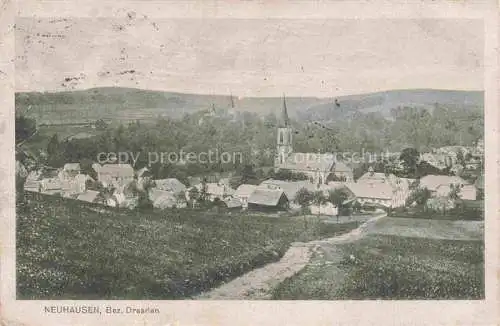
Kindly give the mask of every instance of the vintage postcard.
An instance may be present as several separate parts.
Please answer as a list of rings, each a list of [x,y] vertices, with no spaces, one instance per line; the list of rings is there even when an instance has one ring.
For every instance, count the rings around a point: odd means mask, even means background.
[[[1,315],[4,325],[374,325],[498,325],[498,104],[498,16],[496,3],[468,4],[449,2],[424,4],[373,3],[133,2],[25,2],[4,5],[3,64],[0,73],[5,82],[2,118],[2,205]]]

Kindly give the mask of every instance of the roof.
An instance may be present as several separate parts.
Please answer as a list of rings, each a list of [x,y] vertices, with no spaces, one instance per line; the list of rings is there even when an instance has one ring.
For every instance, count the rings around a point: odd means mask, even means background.
[[[45,190],[57,190],[62,189],[62,185],[58,178],[47,178],[42,180],[43,186]]]
[[[459,184],[468,184],[468,182],[461,178],[457,176],[434,175],[428,175],[420,179],[420,187],[429,189],[429,190],[433,191],[437,190],[438,187],[442,185]]]
[[[64,171],[80,171],[80,164],[78,163],[66,163],[63,168]]]
[[[383,173],[368,172],[364,174],[357,180],[358,183],[363,182],[363,183],[372,182],[391,183],[395,183],[398,178],[398,177],[393,174],[389,174],[387,175]]]
[[[225,185],[221,185],[217,183],[206,183],[206,192],[211,195],[218,196],[230,195],[234,194],[235,190]],[[200,184],[199,184],[195,186],[201,193],[202,186],[201,182]]]
[[[94,201],[97,197],[99,194],[99,192],[97,191],[91,190],[87,190],[87,191],[83,193],[78,195],[77,199],[83,201],[90,202],[94,202]]]
[[[225,205],[229,208],[234,208],[241,207],[242,205],[241,201],[239,199],[235,198],[228,198],[228,199],[224,201]]]
[[[168,208],[172,207],[177,204],[177,203],[176,199],[172,196],[168,197],[169,196],[163,196],[156,198],[153,202],[153,206],[157,208]]]
[[[263,189],[257,188],[250,196],[248,200],[248,204],[253,204],[267,206],[277,206],[284,193],[283,191],[279,190]]]
[[[77,182],[85,183],[88,180],[93,181],[95,180],[88,175],[84,174],[79,174],[75,176],[74,181]]]
[[[154,202],[160,198],[170,198],[174,199],[174,193],[170,191],[167,191],[153,188],[149,190],[149,198]]]
[[[308,153],[291,153],[287,158],[285,162],[282,166],[287,169],[293,170],[304,171],[331,171],[335,164],[335,159],[334,155],[330,154]]]
[[[381,199],[392,199],[393,189],[391,185],[384,183],[347,183],[346,187],[352,191],[356,197],[364,198]]]
[[[236,196],[240,196],[247,197],[251,195],[255,190],[258,187],[255,185],[245,184],[241,184],[236,190],[234,194]]]
[[[258,188],[269,189],[273,190],[278,188],[282,190],[290,201],[294,200],[297,193],[301,188],[305,188],[310,191],[318,190],[317,186],[313,184],[308,181],[288,181],[269,179],[264,181],[260,184]]]
[[[105,164],[98,169],[99,174],[110,174],[119,177],[133,177],[134,175],[134,171],[130,164]]]
[[[185,185],[177,179],[175,178],[169,178],[165,179],[162,179],[154,180],[155,186],[156,184],[155,188],[161,190],[170,191],[176,193],[184,191],[187,189]]]

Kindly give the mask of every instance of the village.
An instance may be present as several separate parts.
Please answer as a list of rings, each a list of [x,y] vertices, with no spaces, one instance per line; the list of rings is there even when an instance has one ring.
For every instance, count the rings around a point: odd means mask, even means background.
[[[148,167],[137,169],[126,163],[102,164],[94,162],[90,173],[85,173],[79,163],[69,162],[59,169],[47,167],[32,169],[28,173],[24,167],[24,191],[62,197],[116,208],[137,209],[146,200],[154,209],[189,209],[197,207],[216,207],[232,211],[287,212],[298,212],[329,216],[349,215],[356,212],[380,209],[389,212],[418,205],[439,211],[453,209],[462,202],[477,207],[484,195],[484,175],[482,169],[484,158],[484,142],[481,138],[474,146],[445,146],[419,155],[414,164],[424,162],[436,171],[448,169],[448,175],[425,174],[416,179],[395,175],[404,173],[405,165],[401,153],[394,153],[386,165],[391,167],[383,172],[375,171],[373,164],[369,166],[367,171],[355,180],[352,163],[338,160],[332,155],[313,153],[294,153],[293,148],[293,131],[289,121],[285,99],[283,100],[277,132],[275,160],[272,174],[258,182],[236,184],[231,181],[232,174],[189,177],[189,184],[183,183],[176,178],[154,179]],[[281,172],[300,178],[273,177]]]

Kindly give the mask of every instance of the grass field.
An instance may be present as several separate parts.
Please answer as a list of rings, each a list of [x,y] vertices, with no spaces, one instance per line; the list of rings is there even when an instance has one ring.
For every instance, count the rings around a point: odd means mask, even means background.
[[[194,211],[172,210],[163,212],[119,211],[56,197],[26,194],[27,202],[17,206],[17,299],[175,299],[186,298],[212,288],[257,267],[279,259],[293,241],[303,241],[332,236],[348,231],[355,227],[355,223],[338,225],[309,221],[306,229],[303,221],[287,218],[274,218],[263,216],[217,214]]]
[[[321,254],[317,255],[311,264],[294,277],[288,279],[274,290],[272,298],[286,300],[315,299],[319,300],[364,299],[401,299],[405,300],[422,299],[484,299],[484,248],[483,241],[462,241],[427,239],[392,236],[371,235],[356,242],[323,249]]]

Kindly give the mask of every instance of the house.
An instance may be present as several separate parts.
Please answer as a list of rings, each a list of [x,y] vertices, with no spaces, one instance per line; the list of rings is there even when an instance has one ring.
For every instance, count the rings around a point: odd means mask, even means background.
[[[245,184],[241,184],[236,190],[233,196],[240,201],[243,208],[247,208],[248,206],[248,200],[250,196],[255,190],[258,187],[255,185]]]
[[[24,185],[24,189],[25,191],[36,192],[41,192],[42,188],[42,171],[37,170],[39,171],[31,171],[27,176]]]
[[[92,190],[88,190],[80,194],[75,198],[78,200],[83,201],[91,203],[96,203],[98,200],[99,192],[97,191]]]
[[[350,189],[356,198],[357,201],[362,205],[372,205],[385,207],[387,208],[394,207],[394,204],[398,204],[393,199],[394,188],[390,185],[386,183],[349,183],[345,186]]]
[[[283,191],[281,190],[266,189],[258,188],[251,194],[248,200],[248,209],[269,211],[286,210],[288,207],[288,199]]]
[[[283,103],[281,113],[281,117],[278,123],[277,138],[277,153],[274,164],[275,170],[284,169],[297,173],[302,173],[308,176],[311,183],[318,184],[326,184],[329,176],[333,174],[338,178],[341,178],[348,182],[353,181],[353,170],[343,163],[337,160],[335,155],[331,153],[294,153],[293,148],[293,140],[292,138],[293,132],[288,115],[285,98],[283,96]]]
[[[280,190],[284,192],[287,198],[292,205],[295,200],[296,196],[300,189],[304,188],[312,192],[319,189],[318,185],[313,184],[308,181],[288,181],[269,179],[262,182],[258,187],[260,189],[276,190]]]
[[[134,180],[134,171],[130,164],[105,164],[105,165],[97,167],[97,175],[98,181],[102,183],[104,187],[112,186],[116,188],[121,188],[128,184]]]
[[[58,177],[62,180],[69,180],[73,179],[76,175],[80,174],[81,170],[80,165],[79,163],[66,163],[63,167],[63,168],[59,173]]]
[[[40,188],[42,193],[47,194],[55,195],[56,194],[62,194],[63,190],[62,184],[59,178],[46,178],[41,181],[41,186]]]
[[[176,193],[171,191],[164,190],[153,188],[149,190],[148,196],[152,203],[153,207],[162,209],[171,208],[175,207],[180,208],[186,207],[186,200],[179,194],[183,194],[183,192]]]
[[[323,215],[334,216],[338,215],[338,207],[329,202],[326,203],[321,205],[310,205],[309,207],[311,214],[319,215]]]
[[[221,200],[225,200],[226,198],[231,196],[234,195],[234,189],[227,185],[218,183],[206,183],[205,186],[205,192],[208,196],[208,200],[213,201],[217,198]],[[203,184],[199,184],[195,186],[198,189],[199,193],[203,193]]]
[[[428,175],[420,179],[419,186],[421,188],[427,188],[431,192],[432,196],[448,196],[450,191],[451,185],[457,185],[461,187],[468,184],[468,182],[461,178],[457,176],[433,175]]]
[[[242,203],[238,198],[230,197],[227,198],[227,199],[223,201],[225,207],[229,209],[233,209],[237,210],[243,208]]]
[[[177,179],[175,178],[169,178],[165,179],[161,179],[153,180],[154,184],[156,185],[153,187],[159,190],[169,191],[174,193],[185,192],[187,189],[185,185]]]
[[[461,199],[466,200],[476,200],[478,197],[478,190],[476,186],[474,185],[464,185],[460,190],[459,194],[458,194]]]

